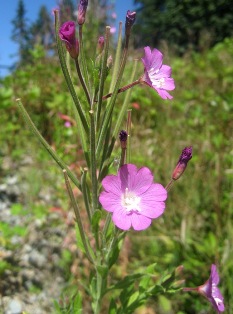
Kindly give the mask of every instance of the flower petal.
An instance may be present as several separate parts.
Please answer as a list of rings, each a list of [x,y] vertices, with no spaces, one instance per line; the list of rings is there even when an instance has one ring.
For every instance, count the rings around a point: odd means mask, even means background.
[[[131,185],[129,187],[130,190],[135,192],[137,195],[141,195],[143,193],[150,187],[153,182],[153,175],[149,168],[145,167],[143,167],[139,169],[135,177],[134,176],[134,180],[131,181]]]
[[[163,60],[163,56],[161,52],[157,49],[155,48],[152,50],[151,67],[155,69],[160,69],[162,65]]]
[[[113,213],[112,218],[113,223],[119,228],[123,230],[129,230],[131,226],[131,219],[130,215],[126,215],[128,214],[122,209],[116,208]]]
[[[99,197],[99,201],[104,209],[109,212],[112,212],[118,208],[122,208],[121,203],[121,198],[117,195],[114,194],[110,192],[102,191]]]
[[[131,216],[131,221],[133,229],[137,231],[143,230],[147,229],[150,225],[151,223],[151,219],[142,215],[134,213],[132,213]]]
[[[217,270],[217,268],[215,264],[212,264],[211,267],[211,274],[212,282],[217,285],[218,285],[219,281],[219,276]]]
[[[166,90],[157,88],[153,86],[154,90],[155,89],[162,99],[171,99],[174,97],[170,95]]]
[[[150,68],[151,62],[151,51],[150,47],[146,46],[148,47],[144,47],[144,51],[145,55],[143,59],[142,57],[141,59],[143,63],[145,68],[148,69]]]
[[[102,180],[102,184],[105,190],[105,191],[110,192],[116,195],[120,196],[122,192],[121,189],[121,183],[119,177],[114,175],[108,175]]]
[[[159,71],[159,72],[154,71],[150,71],[150,74],[151,80],[154,76],[156,79],[165,78],[169,78],[171,75],[172,70],[170,66],[166,65],[162,65]]]
[[[135,175],[136,177],[137,172],[137,168],[135,165],[131,164],[126,164],[122,166],[121,167],[118,172],[118,177],[120,181],[121,189],[122,192],[125,192],[125,189],[128,188],[130,189],[131,185],[132,187],[132,183],[134,180]]]

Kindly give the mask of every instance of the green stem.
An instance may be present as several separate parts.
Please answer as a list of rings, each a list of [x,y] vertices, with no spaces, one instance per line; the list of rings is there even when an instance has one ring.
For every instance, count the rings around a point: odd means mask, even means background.
[[[105,223],[103,230],[103,236],[106,240],[106,238],[108,231],[109,226],[111,222],[111,216],[113,216],[109,213],[108,213],[106,218]]]
[[[103,296],[105,291],[104,292],[104,288],[106,285],[106,276],[103,276],[97,269],[96,271],[97,289],[97,297],[95,301],[94,310],[94,314],[99,314],[101,309],[101,305],[102,299]]]
[[[110,121],[111,121],[111,117],[116,99],[117,98],[119,86],[122,78],[127,58],[128,52],[129,40],[129,36],[126,36],[125,46],[122,60],[118,76],[112,96],[109,104],[108,104],[106,113],[104,117],[104,119],[99,136],[96,151],[96,155],[98,159],[100,154],[100,153],[104,144],[105,139],[108,126]]]
[[[127,124],[127,128],[126,128],[128,136],[127,143],[128,141],[127,145],[128,143],[127,147],[128,147],[127,151],[126,162],[129,163],[130,163],[131,159],[131,117],[132,109],[129,109],[128,111]]]
[[[108,52],[109,48],[109,44],[110,28],[108,25],[106,28],[105,36],[104,55],[102,59],[101,71],[99,89],[98,95],[97,112],[97,127],[99,124],[99,122],[101,111],[103,96],[104,83],[106,78],[107,64]]]
[[[93,210],[95,211],[97,208],[98,200],[97,195],[98,191],[97,176],[96,171],[97,173],[96,156],[95,152],[96,146],[96,136],[95,129],[94,112],[92,109],[90,112],[90,142],[91,170],[92,190],[92,200]]]
[[[172,178],[169,183],[168,183],[165,188],[168,192],[169,191],[174,183],[174,181]]]
[[[84,201],[86,210],[88,215],[89,220],[91,223],[91,219],[93,212],[91,212],[89,198],[88,194],[86,178],[87,172],[88,171],[86,167],[85,169],[84,167],[83,172],[81,179],[81,184],[83,196]]]
[[[75,59],[75,64],[78,76],[81,84],[85,93],[87,100],[90,106],[91,102],[91,101],[89,93],[87,89],[87,87],[83,78],[79,64],[78,59]]]
[[[87,67],[86,60],[84,52],[83,39],[82,33],[82,29],[83,25],[79,25],[79,45],[81,61],[82,68],[84,76],[85,83],[87,86],[87,82],[89,87],[90,87],[88,72]]]
[[[68,176],[66,170],[63,170],[67,191],[69,196],[75,213],[76,221],[78,225],[79,230],[83,245],[87,256],[90,262],[94,263],[93,257],[96,258],[93,256],[94,254],[92,250],[92,256],[90,253],[90,249],[89,251],[90,245],[91,244],[88,244],[85,234],[82,223],[82,217],[81,217],[79,208],[74,196],[71,186],[69,182]]]
[[[26,123],[32,132],[37,138],[44,147],[57,163],[61,169],[65,169],[66,170],[69,177],[76,186],[81,190],[81,185],[79,181],[69,169],[68,167],[60,158],[47,142],[40,133],[34,124],[23,105],[20,99],[16,99],[17,102],[22,115]]]

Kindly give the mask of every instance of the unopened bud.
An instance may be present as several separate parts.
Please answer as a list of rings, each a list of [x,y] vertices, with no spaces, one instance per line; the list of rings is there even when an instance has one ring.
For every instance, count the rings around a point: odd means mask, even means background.
[[[108,69],[112,69],[111,68],[113,64],[113,59],[111,55],[110,55],[107,60],[107,65]]]
[[[80,0],[78,7],[78,18],[77,16],[78,24],[80,25],[84,24],[85,20],[85,17],[88,4],[88,0]]]
[[[69,52],[71,57],[75,59],[76,58],[78,57],[79,53],[79,43],[77,39],[76,40],[75,27],[75,23],[72,21],[67,21],[60,27],[59,32],[59,36],[61,40],[65,43],[67,51]]]
[[[131,29],[135,21],[136,17],[136,12],[131,12],[129,9],[127,12],[125,24],[125,32],[126,36],[129,36],[131,31]]]
[[[182,154],[181,154],[177,164],[173,172],[172,177],[173,180],[178,180],[181,176],[185,170],[187,166],[188,162],[192,157],[192,146],[188,147],[185,147],[182,152]]]
[[[103,36],[100,36],[98,40],[97,48],[98,54],[102,53],[103,49],[104,49],[104,42],[105,40]]]
[[[175,276],[180,276],[183,272],[184,267],[185,266],[181,265],[177,267],[176,266],[175,272]]]
[[[121,130],[119,134],[120,144],[121,142],[121,148],[126,148],[127,146],[127,141],[128,135],[126,131],[125,130]]]

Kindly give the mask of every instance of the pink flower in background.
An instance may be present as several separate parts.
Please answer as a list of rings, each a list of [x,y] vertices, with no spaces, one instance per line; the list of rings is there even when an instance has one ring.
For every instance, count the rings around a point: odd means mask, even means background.
[[[67,120],[64,124],[64,125],[66,128],[70,128],[72,126],[70,122],[68,121]]]
[[[163,214],[165,207],[165,201],[167,197],[167,192],[161,184],[153,183],[153,175],[147,167],[143,167],[139,169],[133,164],[124,164],[119,170],[117,175],[108,175],[103,179],[102,184],[105,190],[99,195],[99,200],[103,208],[107,211],[113,213],[112,218],[114,224],[119,228],[126,231],[132,227],[135,230],[144,230],[150,226],[152,219],[158,218],[159,216]]]
[[[182,290],[187,291],[196,291],[203,295],[205,298],[209,300],[217,312],[223,312],[225,308],[224,305],[223,301],[224,301],[223,297],[220,291],[217,286],[219,282],[219,276],[218,274],[216,265],[212,264],[211,269],[211,273],[209,279],[202,285],[197,287],[191,288],[185,288]]]
[[[111,15],[113,19],[116,19],[117,17],[117,15],[114,11]]]
[[[112,34],[116,33],[116,27],[112,26],[111,25],[110,32]]]
[[[174,98],[166,91],[169,90],[174,90],[175,88],[174,80],[171,76],[171,71],[172,71],[170,66],[162,64],[163,60],[163,56],[161,52],[159,50],[155,49],[151,50],[151,48],[149,47],[144,47],[145,55],[143,59],[142,57],[142,61],[144,65],[144,74],[142,80],[143,81],[151,87],[154,88],[163,99],[170,99]]]

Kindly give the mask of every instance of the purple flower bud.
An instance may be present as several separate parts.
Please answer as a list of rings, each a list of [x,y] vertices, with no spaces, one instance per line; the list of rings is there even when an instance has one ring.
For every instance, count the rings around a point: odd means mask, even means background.
[[[182,152],[182,154],[181,154],[177,164],[173,172],[172,177],[173,180],[178,180],[181,176],[185,170],[187,166],[188,162],[192,157],[192,146],[188,147],[185,147]]]
[[[126,148],[127,146],[127,141],[128,135],[126,131],[125,130],[121,130],[119,134],[119,138],[121,143],[121,148]]]
[[[105,40],[103,36],[100,36],[98,40],[97,49],[97,50],[99,54],[103,51],[104,47],[104,42]]]
[[[80,25],[84,24],[85,20],[85,17],[88,4],[88,0],[80,0],[78,7],[78,18],[77,16],[78,24]]]
[[[130,35],[131,29],[135,21],[136,17],[136,12],[131,12],[129,9],[127,12],[125,24],[125,33],[128,37]]]
[[[77,58],[79,54],[79,44],[75,34],[75,23],[72,21],[67,21],[60,27],[59,32],[59,36],[62,41],[64,41],[66,48],[70,54],[71,57],[73,58]]]

